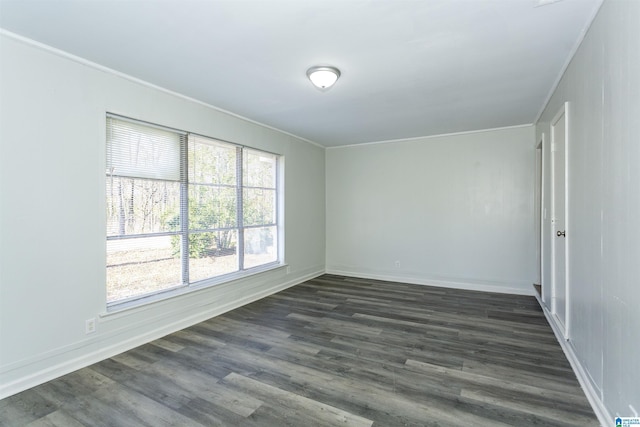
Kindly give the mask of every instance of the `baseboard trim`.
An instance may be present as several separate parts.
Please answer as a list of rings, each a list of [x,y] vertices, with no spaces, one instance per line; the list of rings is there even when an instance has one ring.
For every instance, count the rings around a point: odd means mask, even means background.
[[[211,308],[183,318],[178,321],[167,324],[134,337],[80,356],[36,372],[8,383],[0,385],[0,399],[2,399],[88,366],[165,336],[240,307],[324,274],[324,271],[316,271],[276,285],[231,303]]]
[[[368,279],[379,280],[420,285],[457,289],[487,292],[522,295],[532,296],[535,292],[527,286],[522,288],[507,286],[501,286],[497,284],[493,284],[474,282],[436,280],[411,277],[367,273],[328,268],[326,272],[329,274]]]
[[[564,338],[563,329],[557,322],[555,317],[549,310],[538,295],[535,295],[551,328],[564,353],[568,360],[576,376],[581,387],[584,392],[602,427],[609,426],[614,419],[605,406],[600,397],[598,392],[593,385],[586,370],[582,365],[579,360],[570,341]]]

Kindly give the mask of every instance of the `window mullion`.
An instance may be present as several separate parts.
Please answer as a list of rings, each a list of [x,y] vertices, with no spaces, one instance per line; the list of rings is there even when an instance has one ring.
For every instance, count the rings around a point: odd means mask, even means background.
[[[189,193],[188,182],[188,137],[184,135],[181,139],[180,152],[180,214],[181,258],[181,272],[183,284],[189,284],[189,254],[190,250],[189,245],[189,204],[188,197]]]
[[[281,216],[280,207],[280,201],[281,193],[280,195],[281,181],[280,183],[281,177],[279,172],[280,168],[280,159],[276,156],[275,163],[275,190],[274,188],[275,196],[274,204],[275,212],[275,218],[276,233],[279,234],[280,220]],[[280,238],[281,237],[277,236],[275,241],[280,242]],[[277,258],[280,259],[280,255],[278,253]],[[278,243],[278,248],[280,247],[280,243]]]
[[[244,270],[244,237],[243,204],[243,152],[242,147],[236,147],[236,200],[237,212],[236,221],[238,229],[238,240],[237,244],[238,258],[238,268],[240,271]]]

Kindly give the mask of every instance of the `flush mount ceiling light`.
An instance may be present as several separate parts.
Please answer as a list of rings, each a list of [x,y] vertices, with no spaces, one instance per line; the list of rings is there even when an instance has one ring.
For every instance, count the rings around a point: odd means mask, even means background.
[[[320,90],[325,91],[332,87],[341,75],[340,71],[336,68],[331,66],[315,66],[307,69],[307,75],[311,82]]]
[[[534,5],[534,9],[535,8],[548,5],[562,1],[563,0],[537,0],[536,4]]]

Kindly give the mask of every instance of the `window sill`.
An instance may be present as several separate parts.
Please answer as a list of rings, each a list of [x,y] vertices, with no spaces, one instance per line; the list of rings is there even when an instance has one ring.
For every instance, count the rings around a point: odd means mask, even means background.
[[[115,318],[137,309],[144,310],[156,305],[167,302],[172,299],[179,296],[221,285],[230,284],[235,281],[271,271],[279,270],[288,266],[286,263],[280,263],[276,262],[240,272],[235,272],[222,276],[205,280],[186,286],[175,287],[167,290],[160,291],[135,299],[118,302],[108,303],[105,312],[99,314],[101,319]]]

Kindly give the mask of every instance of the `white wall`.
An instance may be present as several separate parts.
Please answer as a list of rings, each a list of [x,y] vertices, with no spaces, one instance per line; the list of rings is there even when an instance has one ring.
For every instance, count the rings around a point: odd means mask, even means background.
[[[461,287],[473,289],[530,294],[536,277],[535,266],[534,205],[535,148],[533,125],[521,127],[396,142],[327,149],[326,161],[327,217],[327,272],[419,283]]]
[[[613,415],[634,416],[631,405],[640,412],[640,97],[640,1],[606,0],[543,113],[537,127],[538,136],[544,133],[549,141],[549,123],[565,101],[569,102],[569,138],[568,175],[569,192],[567,232],[570,300],[569,307],[571,325],[569,347],[600,405],[606,408],[609,424]],[[544,248],[549,254],[552,237],[550,224],[546,222]],[[551,286],[548,267],[542,285]],[[548,168],[544,179],[550,179]],[[550,207],[550,199],[543,201]]]
[[[0,398],[48,379],[132,347],[323,272],[325,262],[324,149],[287,135],[226,114],[204,105],[128,79],[2,34],[0,42]],[[111,112],[231,141],[281,154],[285,156],[285,259],[290,268],[290,274],[283,268],[114,315],[99,317],[105,310],[105,112]],[[98,317],[97,333],[85,336],[85,319]]]

